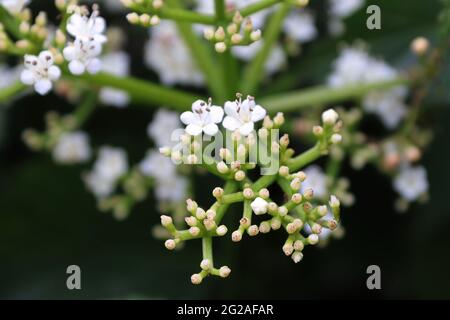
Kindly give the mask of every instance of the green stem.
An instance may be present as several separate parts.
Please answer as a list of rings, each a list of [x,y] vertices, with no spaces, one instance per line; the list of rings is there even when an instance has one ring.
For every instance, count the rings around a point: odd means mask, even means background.
[[[209,25],[215,25],[215,16],[203,14],[179,8],[170,8],[164,7],[160,9],[149,8],[141,5],[134,5],[129,8],[134,11],[141,14],[148,13],[146,14],[156,15],[163,19],[174,20],[183,22],[204,24]]]
[[[272,112],[278,112],[297,111],[303,108],[331,103],[341,102],[350,99],[359,98],[374,90],[385,89],[402,85],[407,85],[411,82],[407,79],[402,77],[392,80],[373,83],[347,86],[338,88],[333,88],[326,86],[321,86],[265,97],[260,99],[259,103],[265,107],[269,113]]]
[[[8,32],[15,38],[18,40],[22,38],[22,34],[20,31],[20,22],[7,11],[3,6],[4,5],[0,5],[0,21]]]
[[[256,181],[252,186],[252,189],[255,191],[260,191],[261,189],[266,187],[273,183],[277,177],[277,175],[265,175],[267,176],[263,176]]]
[[[227,97],[225,85],[217,75],[217,69],[210,51],[208,48],[194,32],[190,23],[176,21],[178,29],[190,51],[192,57],[203,74],[205,78],[205,82],[215,99],[220,103],[224,102]],[[175,7],[180,7],[179,0],[169,0],[168,3]]]
[[[90,85],[102,87],[110,87],[126,91],[135,102],[147,105],[152,104],[156,106],[164,105],[182,111],[188,110],[195,100],[199,99],[196,95],[178,90],[165,87],[147,81],[129,77],[118,77],[114,75],[105,73],[100,73],[93,75],[86,74],[79,76],[75,76],[67,74],[63,78],[72,81],[81,80]]]
[[[239,11],[243,17],[246,17],[270,7],[282,1],[278,0],[263,0],[256,3],[251,4],[239,10]],[[234,14],[234,12],[233,15],[228,16],[231,20]]]
[[[77,127],[81,127],[87,120],[93,112],[95,110],[97,101],[97,92],[93,91],[90,91],[87,95],[83,103],[78,106],[73,115],[76,119]]]
[[[244,199],[243,193],[241,192],[235,192],[237,193],[228,194],[223,196],[221,200],[222,203],[225,204],[230,204],[243,201]]]
[[[26,86],[19,81],[18,81],[7,87],[0,89],[0,103],[4,103],[9,102],[9,98],[10,99],[27,89],[27,86]]]
[[[218,226],[220,223],[224,216],[229,206],[229,204],[221,204],[221,205],[217,211],[215,220]],[[237,183],[234,181],[228,181],[225,183],[224,190],[224,194],[226,195],[232,193],[237,190]]]
[[[293,172],[298,170],[304,167],[310,163],[314,161],[323,155],[323,154],[320,143],[317,143],[316,145],[298,156],[289,160],[287,163],[288,168]]]
[[[225,23],[226,17],[226,11],[225,0],[214,0],[215,4],[215,12],[216,24]]]
[[[244,72],[243,80],[241,84],[241,91],[246,94],[255,95],[259,84],[264,74],[264,70],[265,64],[277,40],[281,30],[282,24],[291,6],[289,3],[286,2],[281,4],[278,10],[271,18],[264,32],[263,41],[263,46],[256,56],[248,66]]]

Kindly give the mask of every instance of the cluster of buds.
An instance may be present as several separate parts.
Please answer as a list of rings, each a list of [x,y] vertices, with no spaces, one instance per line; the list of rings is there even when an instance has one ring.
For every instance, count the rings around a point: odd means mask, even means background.
[[[126,16],[130,24],[137,25],[144,27],[154,26],[160,23],[160,18],[158,14],[159,10],[163,7],[165,1],[161,0],[153,0],[149,1],[135,0],[121,0],[122,4],[133,11]]]
[[[124,193],[98,199],[98,207],[100,211],[107,212],[112,212],[113,216],[118,220],[122,220],[126,219],[133,208],[136,204],[142,201],[147,197],[149,188],[152,183],[151,179],[142,175],[142,174],[137,168],[133,169],[120,180],[120,186]]]
[[[45,12],[40,12],[33,21],[32,15],[30,10],[27,8],[20,12],[14,17],[10,18],[12,23],[16,26],[14,34],[8,35],[2,23],[0,26],[0,52],[16,55],[22,55],[26,53],[35,52],[41,47],[48,36],[49,32],[47,24],[48,24],[47,16]],[[5,16],[9,14],[5,12]]]
[[[219,26],[216,30],[212,27],[207,27],[204,31],[204,37],[215,44],[215,49],[218,53],[222,53],[233,46],[242,46],[249,45],[261,39],[261,30],[257,29],[254,29],[251,18],[243,18],[238,10],[234,15],[231,23],[226,26]]]
[[[281,229],[287,233],[288,237],[282,248],[285,255],[290,256],[295,263],[299,262],[303,257],[304,246],[319,244],[319,237],[324,230],[334,231],[337,227],[340,219],[340,201],[334,194],[327,200],[329,204],[324,204],[314,197],[314,190],[310,188],[302,189],[302,185],[308,178],[301,168],[306,165],[303,154],[294,158],[295,151],[289,147],[290,140],[288,134],[273,140],[272,131],[280,129],[285,121],[283,113],[279,113],[274,117],[265,116],[262,126],[258,131],[242,136],[237,129],[231,135],[232,146],[220,149],[218,159],[212,164],[205,164],[193,153],[202,149],[189,133],[181,137],[181,141],[192,153],[184,158],[194,158],[186,164],[199,164],[227,181],[224,187],[215,187],[212,192],[215,201],[208,209],[200,207],[193,199],[186,200],[186,210],[189,214],[185,219],[187,228],[183,230],[176,227],[172,218],[166,215],[161,216],[161,223],[170,235],[170,239],[166,240],[165,246],[169,251],[179,247],[186,241],[194,239],[203,239],[203,259],[200,265],[202,271],[191,276],[192,284],[199,284],[208,275],[227,277],[231,270],[225,266],[218,269],[214,267],[212,256],[212,238],[225,236],[229,228],[221,223],[229,206],[234,203],[242,203],[243,212],[237,227],[230,235],[232,242],[240,242],[245,234],[251,237]],[[340,132],[342,123],[337,112],[331,109],[322,113],[322,125],[313,129],[318,144],[307,153],[315,155],[309,162],[327,153],[331,146],[338,144],[342,139]],[[257,143],[263,142],[263,148],[272,150],[271,156],[279,159],[280,167],[271,174],[263,175],[253,183],[247,173],[258,166],[264,167],[264,159],[257,157],[255,163],[250,163],[249,150]],[[280,205],[272,199],[269,187],[274,184],[279,185],[284,192],[286,199]],[[164,148],[160,151],[167,156],[182,158],[180,154],[170,148]],[[267,215],[270,219],[261,219]]]

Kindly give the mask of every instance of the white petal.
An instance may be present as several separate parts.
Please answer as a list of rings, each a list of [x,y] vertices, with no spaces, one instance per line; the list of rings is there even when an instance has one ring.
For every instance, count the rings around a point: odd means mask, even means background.
[[[97,34],[103,33],[106,27],[106,23],[105,19],[101,17],[97,17],[95,20],[93,29],[94,33],[99,33]]]
[[[82,63],[78,60],[73,60],[73,61],[69,63],[69,70],[70,70],[72,74],[76,75],[80,75],[84,73],[85,69],[85,67],[83,63]]]
[[[193,112],[189,111],[188,111],[181,113],[180,120],[186,125],[188,125],[195,122],[195,118],[196,118]]]
[[[198,125],[194,124],[189,124],[185,129],[187,133],[193,136],[198,136],[202,131],[202,127]]]
[[[42,79],[42,80],[37,81],[34,86],[35,89],[37,93],[38,93],[41,95],[46,95],[52,88],[52,84],[50,80],[46,79]]]
[[[217,106],[212,106],[210,109],[210,115],[211,121],[213,121],[215,123],[219,123],[222,121],[224,114],[224,112],[222,108]]]
[[[26,85],[33,85],[35,81],[34,73],[32,71],[28,70],[23,70],[21,74],[21,81]]]
[[[90,74],[94,74],[98,73],[101,69],[102,64],[101,60],[94,58],[96,59],[92,59],[87,66],[87,70]]]
[[[76,55],[76,50],[74,46],[70,45],[70,46],[64,48],[63,53],[64,57],[67,61],[71,61],[75,59]]]
[[[237,117],[237,107],[238,107],[236,102],[227,101],[224,106],[225,113],[229,116],[236,117]]]
[[[241,122],[235,118],[231,116],[226,116],[222,124],[223,126],[223,127],[231,131],[235,131],[237,129],[241,126]]]
[[[52,65],[53,65],[54,61],[52,53],[50,51],[46,50],[41,52],[38,57],[39,61],[45,66],[48,67]]]
[[[203,129],[204,133],[205,133],[210,136],[214,136],[218,131],[218,126],[215,124],[207,124]]]
[[[259,105],[256,105],[252,113],[251,119],[254,123],[255,122],[262,120],[266,115],[266,110]]]
[[[49,79],[54,81],[59,79],[61,75],[61,71],[59,67],[55,66],[51,66],[48,70],[48,73]]]
[[[245,136],[249,135],[252,132],[254,128],[254,124],[253,122],[250,122],[246,123],[239,128],[240,133]]]

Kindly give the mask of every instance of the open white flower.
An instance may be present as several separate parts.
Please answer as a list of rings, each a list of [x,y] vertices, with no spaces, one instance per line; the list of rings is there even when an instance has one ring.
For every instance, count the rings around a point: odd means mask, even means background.
[[[424,167],[419,166],[413,167],[406,165],[401,168],[400,172],[395,179],[393,183],[395,190],[404,198],[409,201],[414,201],[420,196],[427,192],[429,186],[427,177],[427,173]]]
[[[224,115],[224,112],[222,108],[218,106],[211,106],[211,98],[208,103],[202,100],[198,100],[192,104],[192,111],[187,111],[181,114],[180,118],[183,123],[187,125],[186,130],[187,133],[193,136],[197,136],[203,132],[208,135],[213,136],[218,132],[218,128],[217,123],[221,122]]]
[[[261,215],[267,213],[268,206],[268,202],[262,198],[261,197],[257,197],[254,201],[251,202],[251,207],[255,215]]]
[[[77,131],[63,134],[59,139],[56,145],[53,150],[53,156],[54,160],[58,163],[67,164],[71,164],[83,162],[87,161],[91,155],[91,149],[89,143],[89,137],[86,133],[81,131]]]
[[[314,17],[310,12],[303,9],[299,9],[291,12],[286,18],[284,22],[283,27],[285,32],[290,38],[299,42],[300,43],[305,43],[315,39],[317,37],[318,33],[317,29],[315,25],[315,21]]]
[[[180,128],[180,117],[178,113],[164,109],[159,109],[155,114],[152,121],[148,124],[147,131],[148,135],[155,143],[157,147],[173,146],[175,142],[172,139],[172,135],[174,131]]]
[[[0,0],[0,4],[12,14],[14,15],[20,13],[25,6],[30,3],[30,0]]]
[[[93,40],[93,38],[85,39],[87,38],[76,38],[73,44],[69,44],[63,51],[64,56],[67,61],[69,61],[69,69],[72,74],[76,75],[80,75],[87,71],[92,74],[98,73],[101,68],[101,61],[97,57],[101,54],[102,48],[100,43]]]
[[[61,70],[56,66],[54,66],[54,59],[52,53],[49,51],[42,51],[39,56],[29,55],[25,55],[24,63],[25,67],[21,74],[21,80],[24,84],[29,85],[33,85],[36,92],[43,95],[47,94],[52,88],[52,82],[60,78],[61,74]]]
[[[103,18],[98,16],[100,12],[96,11],[93,11],[90,17],[76,13],[69,17],[67,25],[67,32],[75,38],[81,38],[85,40],[91,40],[97,42],[101,44],[105,43],[107,40],[106,36],[103,34],[106,28],[106,23]]]
[[[266,110],[259,105],[256,105],[253,97],[249,96],[242,102],[240,95],[237,100],[232,102],[230,101],[226,102],[224,107],[226,116],[223,122],[223,126],[227,129],[234,132],[234,131],[239,130],[240,133],[245,136],[249,135],[254,129],[254,123],[259,121],[263,119],[266,114]]]

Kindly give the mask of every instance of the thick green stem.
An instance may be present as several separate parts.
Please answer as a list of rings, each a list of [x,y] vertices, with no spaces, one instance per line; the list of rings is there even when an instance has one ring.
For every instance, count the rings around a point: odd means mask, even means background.
[[[278,175],[265,175],[267,176],[263,176],[256,181],[252,186],[252,189],[255,191],[260,191],[261,189],[266,187],[273,183],[272,182],[276,180],[277,176]]]
[[[225,0],[214,0],[215,6],[215,12],[216,24],[224,23],[226,18],[226,11]]]
[[[20,31],[20,22],[7,11],[3,6],[4,5],[0,5],[0,21],[4,27],[12,36],[18,40],[22,38],[22,34]]]
[[[355,85],[348,86],[337,88],[333,88],[325,86],[319,86],[315,87],[261,98],[258,102],[266,108],[270,112],[278,112],[297,111],[306,107],[313,107],[317,105],[324,105],[330,103],[335,103],[344,101],[350,99],[359,98],[374,90],[385,89],[402,85],[407,85],[410,81],[403,77],[392,80],[367,84]]]
[[[195,23],[211,25],[215,24],[215,16],[203,14],[179,8],[168,8],[163,6],[161,9],[157,9],[141,6],[143,5],[133,5],[129,8],[134,11],[141,14],[148,13],[146,14],[156,15],[162,19],[174,20],[182,22]]]
[[[323,155],[323,154],[320,143],[317,143],[316,145],[298,156],[289,160],[287,163],[288,168],[293,172],[302,168],[314,161]]]
[[[67,74],[63,78],[72,81],[81,80],[88,84],[101,87],[110,87],[126,91],[135,102],[144,104],[147,106],[151,104],[157,106],[164,105],[182,111],[188,110],[194,101],[200,98],[195,95],[178,90],[165,87],[147,81],[129,77],[118,77],[111,74],[103,73],[93,75],[85,74],[81,76],[75,76]]]
[[[73,115],[76,119],[77,127],[81,127],[87,120],[93,112],[94,111],[97,104],[97,92],[93,91],[92,91],[88,93],[85,99],[78,107],[74,112]]]
[[[279,36],[284,19],[288,13],[291,5],[287,2],[281,4],[277,12],[274,13],[265,29],[263,39],[263,46],[251,63],[246,68],[241,85],[241,91],[246,94],[255,95],[259,84],[264,74],[264,70],[265,64]]]
[[[243,17],[246,17],[255,13],[261,11],[274,5],[282,1],[280,0],[263,0],[258,2],[249,5],[239,10],[239,11]],[[229,19],[232,19],[233,15],[229,15]]]

